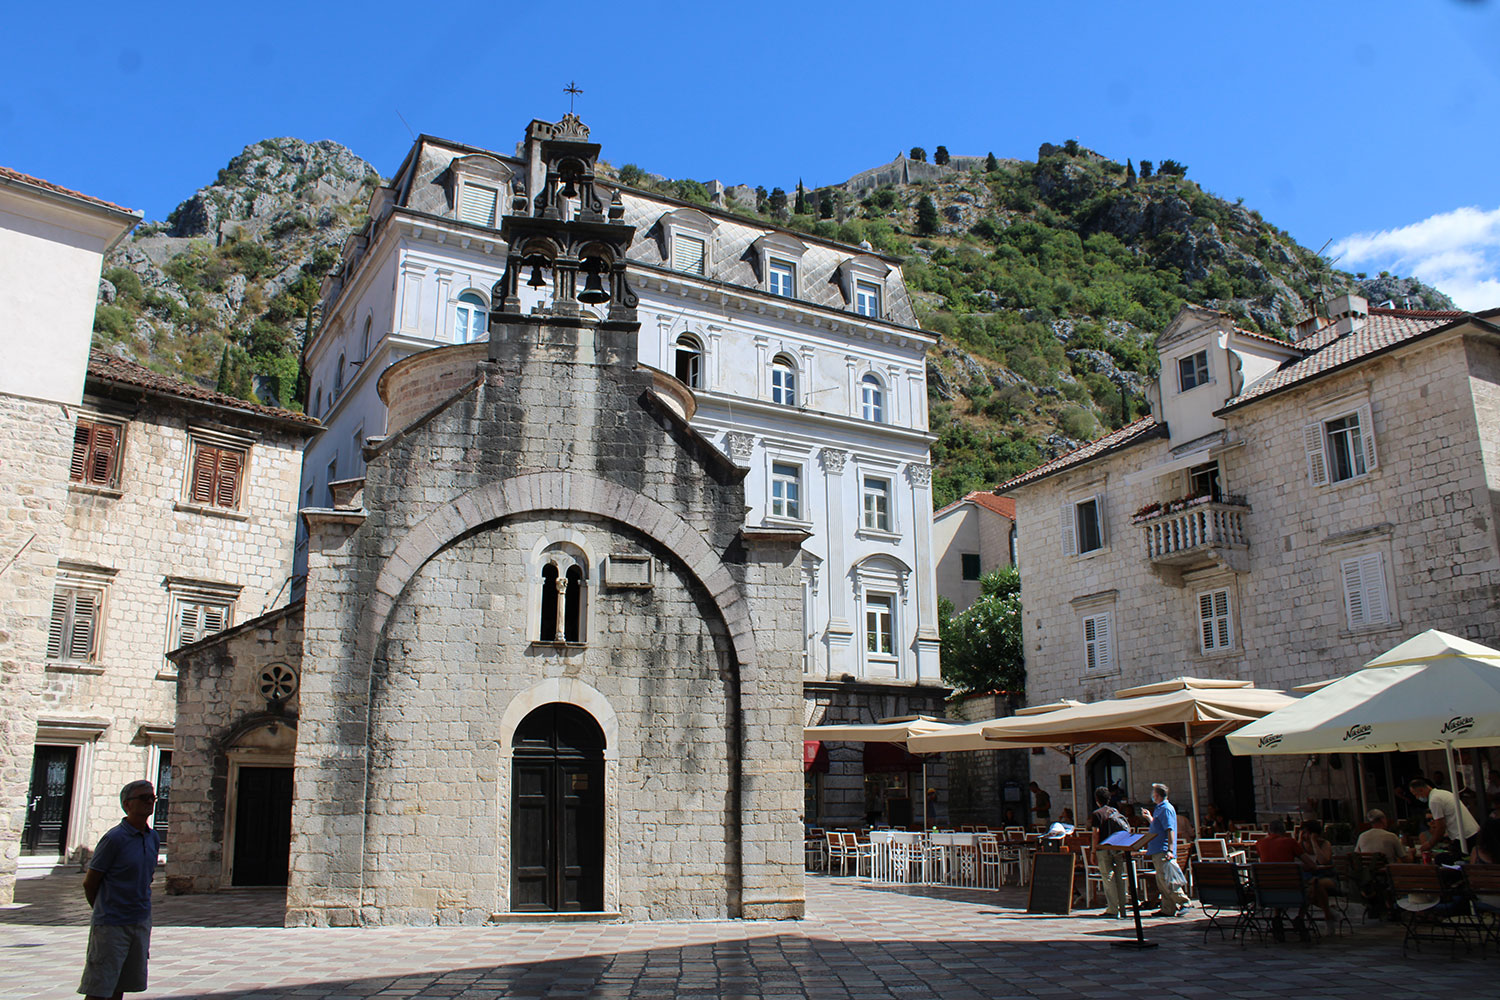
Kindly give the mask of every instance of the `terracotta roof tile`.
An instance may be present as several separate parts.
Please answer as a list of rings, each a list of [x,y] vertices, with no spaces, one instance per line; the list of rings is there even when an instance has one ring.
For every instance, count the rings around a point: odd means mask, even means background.
[[[974,491],[965,496],[964,500],[970,501],[1012,521],[1015,521],[1016,511],[1015,499],[1008,497],[1000,497],[992,492],[982,491]]]
[[[91,350],[88,368],[88,377],[112,384],[134,387],[183,399],[236,409],[247,413],[305,425],[311,433],[321,427],[320,421],[305,414],[243,400],[178,379],[155,372],[136,363],[99,350]]]
[[[1158,424],[1154,417],[1148,415],[1111,433],[1051,460],[1000,485],[995,490],[996,494],[1008,492],[1016,488],[1088,461],[1103,454],[1165,434],[1165,425]]]
[[[1224,409],[1230,409],[1354,362],[1366,356],[1462,320],[1470,314],[1454,311],[1417,311],[1372,309],[1361,327],[1353,332],[1341,333],[1336,325],[1330,323],[1295,345],[1311,353],[1252,384],[1225,404]]]
[[[140,216],[139,212],[102,199],[79,192],[45,180],[28,175],[7,167],[0,165],[0,179],[33,187],[54,194],[59,194],[86,202],[107,209],[131,215]]]

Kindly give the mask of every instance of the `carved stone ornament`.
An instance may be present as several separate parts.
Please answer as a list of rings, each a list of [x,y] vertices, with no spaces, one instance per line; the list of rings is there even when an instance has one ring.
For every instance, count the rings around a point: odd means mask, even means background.
[[[731,459],[738,463],[747,463],[752,456],[755,440],[753,435],[741,432],[729,432],[726,437]]]
[[[562,119],[551,126],[553,138],[562,139],[577,139],[584,140],[588,138],[590,133],[589,127],[582,122],[580,118],[570,111]]]
[[[911,484],[915,487],[925,487],[930,485],[932,468],[930,464],[922,463],[908,463],[906,467],[906,473]]]
[[[823,448],[820,453],[822,464],[827,472],[833,474],[842,474],[850,452],[835,448]]]

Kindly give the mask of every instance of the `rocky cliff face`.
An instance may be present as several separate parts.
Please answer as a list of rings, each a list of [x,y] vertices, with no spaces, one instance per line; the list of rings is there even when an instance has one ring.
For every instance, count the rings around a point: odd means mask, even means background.
[[[96,326],[96,343],[159,369],[247,396],[253,394],[282,405],[294,405],[297,363],[320,277],[335,262],[344,240],[362,223],[369,196],[381,179],[374,168],[342,146],[329,141],[313,142],[278,137],[247,146],[214,180],[177,206],[165,221],[145,224],[106,259]]]

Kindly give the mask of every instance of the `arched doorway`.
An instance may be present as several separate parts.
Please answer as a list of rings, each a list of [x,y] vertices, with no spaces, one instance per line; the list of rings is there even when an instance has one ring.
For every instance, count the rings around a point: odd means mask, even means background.
[[[1098,752],[1089,760],[1087,771],[1087,795],[1080,797],[1080,801],[1087,801],[1092,809],[1092,792],[1100,786],[1112,790],[1117,787],[1123,793],[1128,794],[1127,783],[1127,771],[1125,761],[1115,752],[1106,749]]]
[[[591,714],[574,705],[553,702],[533,710],[521,722],[514,735],[511,850],[512,866],[511,906],[514,911],[599,911],[603,909],[604,867],[604,733]]]

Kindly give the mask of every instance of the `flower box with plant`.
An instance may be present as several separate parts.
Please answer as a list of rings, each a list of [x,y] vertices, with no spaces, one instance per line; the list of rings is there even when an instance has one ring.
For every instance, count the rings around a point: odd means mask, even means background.
[[[1133,523],[1140,523],[1209,503],[1216,503],[1234,506],[1247,506],[1244,496],[1202,494],[1161,501],[1153,501],[1139,508],[1132,516]]]

